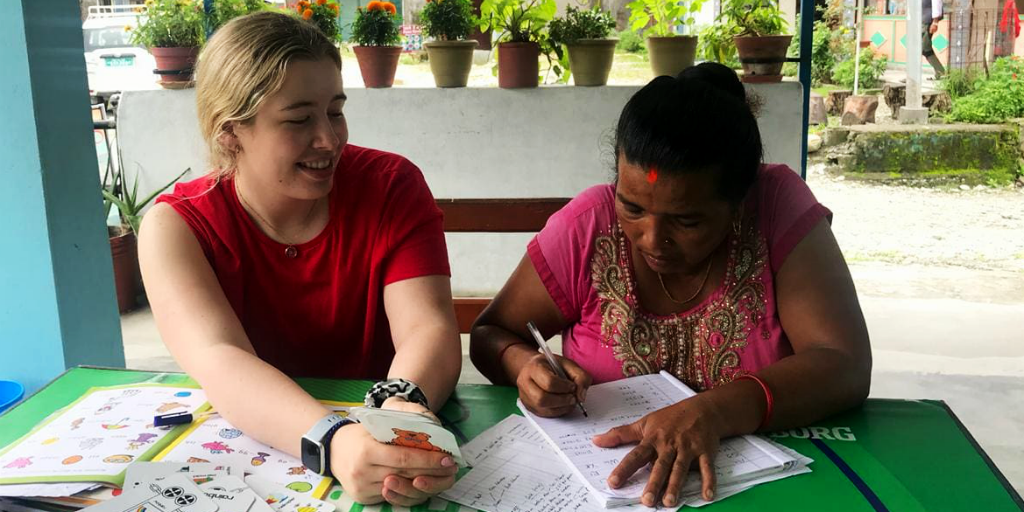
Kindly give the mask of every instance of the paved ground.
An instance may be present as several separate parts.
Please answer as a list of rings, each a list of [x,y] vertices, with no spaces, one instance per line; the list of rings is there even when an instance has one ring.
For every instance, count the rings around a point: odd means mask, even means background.
[[[847,254],[871,334],[875,360],[872,397],[943,399],[950,405],[1019,492],[1024,490],[1024,341],[1024,191],[1011,189],[959,191],[870,186],[837,180],[813,171],[808,179],[818,198],[835,212],[834,231]],[[159,340],[148,309],[123,316],[122,324],[129,367],[162,370],[178,369]],[[462,382],[484,382],[465,357]]]

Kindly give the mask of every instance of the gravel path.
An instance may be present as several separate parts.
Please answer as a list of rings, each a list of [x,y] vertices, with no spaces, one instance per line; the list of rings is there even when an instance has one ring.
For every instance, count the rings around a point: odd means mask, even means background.
[[[968,190],[883,186],[844,180],[825,173],[821,165],[813,165],[808,170],[808,182],[818,199],[835,213],[833,228],[846,257],[851,262],[880,261],[889,263],[952,266],[986,270],[1004,270],[1024,273],[1024,189],[994,189],[983,187]]]

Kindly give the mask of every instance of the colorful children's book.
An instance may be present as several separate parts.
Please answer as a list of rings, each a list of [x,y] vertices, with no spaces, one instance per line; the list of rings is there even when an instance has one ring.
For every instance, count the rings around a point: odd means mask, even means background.
[[[25,436],[0,451],[0,484],[14,484],[60,482],[97,482],[121,487],[126,466],[131,462],[150,460],[188,427],[162,428],[153,426],[153,416],[181,411],[198,412],[207,409],[205,393],[198,388],[155,384],[133,384],[129,385],[91,389],[83,396],[39,425]]]
[[[209,462],[242,467],[245,473],[255,475],[264,480],[303,495],[318,499],[324,496],[330,486],[332,479],[317,474],[309,470],[297,459],[285,453],[263,444],[249,437],[219,416],[211,416],[194,423],[164,450],[156,456],[154,460],[192,463],[199,462]],[[357,403],[323,402],[340,415],[347,415],[350,407],[362,405]]]

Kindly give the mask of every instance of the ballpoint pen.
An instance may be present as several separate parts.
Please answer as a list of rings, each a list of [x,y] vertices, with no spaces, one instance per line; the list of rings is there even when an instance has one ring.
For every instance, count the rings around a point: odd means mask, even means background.
[[[567,380],[571,380],[567,375],[563,369],[557,362],[551,350],[535,325],[531,321],[527,323],[527,327],[538,344],[556,375],[561,378]],[[585,417],[588,417],[588,413],[584,407],[582,401],[577,401],[578,406]]]

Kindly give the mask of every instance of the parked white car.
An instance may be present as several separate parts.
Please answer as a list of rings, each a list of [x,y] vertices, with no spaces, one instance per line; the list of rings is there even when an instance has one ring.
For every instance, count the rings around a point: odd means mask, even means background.
[[[120,5],[116,6],[90,6],[87,18],[83,23],[84,48],[90,94],[106,102],[111,96],[126,90],[156,89],[158,77],[153,72],[156,66],[152,56],[144,47],[134,46],[130,43],[131,30],[137,26],[139,13],[135,11],[137,6]]]

